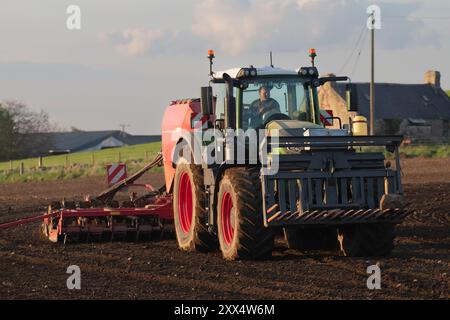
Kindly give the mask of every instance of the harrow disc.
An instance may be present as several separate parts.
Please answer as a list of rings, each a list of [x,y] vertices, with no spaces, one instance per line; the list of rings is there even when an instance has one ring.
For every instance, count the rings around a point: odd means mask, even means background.
[[[64,241],[64,243],[68,242],[95,241],[136,241],[154,238],[155,234],[163,235],[164,221],[160,219],[159,212],[147,207],[139,207],[132,201],[124,201],[120,203],[115,200],[111,200],[101,206],[97,202],[91,201],[81,201],[79,202],[64,200],[61,202],[52,202],[47,209],[49,213],[54,213],[56,214],[45,219],[41,226],[41,232],[43,236],[53,242]],[[145,204],[152,206],[164,206],[171,207],[171,203],[169,198],[157,199],[154,197],[152,202]]]

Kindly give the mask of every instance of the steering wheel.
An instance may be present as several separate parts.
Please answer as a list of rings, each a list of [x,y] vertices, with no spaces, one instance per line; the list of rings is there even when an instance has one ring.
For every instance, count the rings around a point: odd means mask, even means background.
[[[291,118],[287,115],[277,110],[276,110],[273,109],[266,112],[262,115],[262,122],[264,126],[264,127],[270,122],[276,120],[291,120]]]
[[[259,129],[265,128],[266,125],[270,122],[274,120],[292,120],[289,116],[277,110],[271,109],[273,110],[269,110],[261,115],[261,114],[250,117],[251,125],[252,128]]]
[[[274,84],[274,87],[278,89],[281,89],[283,86],[283,84],[279,83],[281,84]]]

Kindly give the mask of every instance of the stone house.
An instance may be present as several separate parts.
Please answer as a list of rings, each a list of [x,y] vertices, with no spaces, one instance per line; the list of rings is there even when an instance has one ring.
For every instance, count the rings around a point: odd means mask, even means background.
[[[425,75],[424,84],[416,84],[375,83],[375,134],[401,134],[413,141],[422,142],[441,142],[450,141],[450,99],[446,93],[441,87],[440,82],[441,74],[437,71],[428,71]],[[340,117],[343,124],[349,123],[349,117],[353,117],[356,113],[347,111],[345,97],[346,83],[335,83],[329,82],[319,89],[319,100],[322,109],[332,110],[334,116]],[[358,113],[369,119],[370,101],[370,83],[353,83],[356,93]],[[334,126],[338,126],[337,120]]]

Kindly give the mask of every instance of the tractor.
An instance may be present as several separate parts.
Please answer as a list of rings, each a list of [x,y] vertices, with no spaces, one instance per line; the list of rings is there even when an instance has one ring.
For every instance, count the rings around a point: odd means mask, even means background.
[[[320,77],[318,70],[314,65],[315,50],[311,50],[312,67],[302,67],[297,70],[286,70],[274,67],[241,67],[219,72],[212,71],[214,51],[210,50],[208,56],[210,63],[210,85],[201,88],[201,99],[174,100],[165,112],[162,125],[163,160],[166,187],[173,195],[174,226],[179,247],[183,250],[207,252],[219,249],[226,260],[245,259],[264,259],[272,254],[275,234],[284,234],[289,248],[304,250],[335,247],[347,256],[383,256],[389,254],[393,248],[396,224],[401,223],[407,213],[403,199],[398,148],[402,140],[402,136],[368,136],[366,119],[359,114],[354,122],[346,125],[338,117],[339,128],[326,128],[322,117],[317,91],[328,81],[347,81],[346,92],[348,109],[357,110],[355,95],[348,77]],[[385,158],[380,146],[395,155],[395,170]],[[221,153],[221,161],[206,161],[204,155],[207,149],[214,156]],[[257,139],[237,139],[250,130],[256,131]],[[239,158],[236,154],[238,147],[244,150]],[[251,148],[258,150],[256,157],[249,152]],[[205,138],[207,132],[212,133],[213,138]],[[262,156],[263,145],[267,152]]]
[[[346,81],[346,97],[349,110],[357,112],[357,95],[348,77],[320,77],[318,70],[314,65],[315,50],[310,51],[313,66],[290,70],[273,67],[241,67],[219,72],[213,72],[214,51],[208,52],[210,80],[208,85],[201,88],[201,98],[173,101],[165,110],[162,125],[162,152],[142,169],[110,187],[95,197],[87,196],[84,201],[71,201],[53,202],[45,214],[0,224],[0,230],[36,221],[43,221],[41,229],[44,236],[54,242],[87,239],[139,239],[152,237],[155,232],[161,234],[167,226],[175,231],[178,244],[182,250],[207,252],[219,249],[225,259],[263,259],[272,255],[275,235],[284,235],[288,248],[301,250],[322,249],[339,249],[345,256],[387,256],[393,248],[396,225],[402,222],[409,212],[403,198],[399,153],[402,136],[372,136],[367,134],[367,119],[358,114],[345,125],[341,118],[324,115],[319,105],[318,92],[321,86],[330,81]],[[165,185],[157,190],[149,184],[135,184],[137,180],[155,166],[164,166]],[[120,203],[114,199],[117,192],[143,186],[147,192],[142,195],[132,192],[129,200]],[[383,148],[394,155],[395,168],[385,158]],[[325,127],[334,121],[338,127]]]

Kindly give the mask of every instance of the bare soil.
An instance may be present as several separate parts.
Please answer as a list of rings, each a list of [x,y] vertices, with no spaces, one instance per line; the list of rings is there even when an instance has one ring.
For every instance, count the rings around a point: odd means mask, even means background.
[[[264,261],[245,261],[229,262],[222,259],[220,252],[205,254],[178,251],[176,239],[170,233],[165,239],[137,243],[119,242],[66,244],[54,244],[40,238],[38,222],[0,232],[0,299],[258,299],[449,299],[450,261],[450,159],[404,159],[403,166],[405,195],[415,212],[399,227],[396,247],[389,258],[370,259],[341,257],[338,252],[317,251],[301,252],[287,249],[282,239],[278,239],[272,258]],[[105,186],[105,179],[101,177],[36,183],[0,184],[0,223],[40,213],[51,200],[70,199],[80,199],[86,194],[98,194]],[[366,286],[367,276],[366,267],[377,263],[381,266],[382,290],[368,290]],[[77,265],[81,268],[82,290],[68,290],[66,286],[67,277],[66,270],[69,265]],[[163,181],[161,173],[146,176],[159,186]]]

